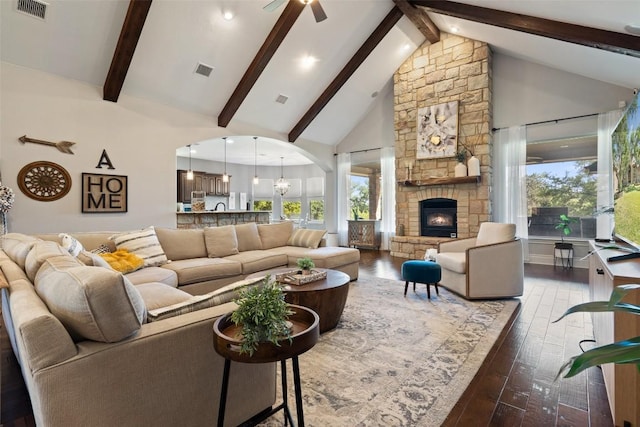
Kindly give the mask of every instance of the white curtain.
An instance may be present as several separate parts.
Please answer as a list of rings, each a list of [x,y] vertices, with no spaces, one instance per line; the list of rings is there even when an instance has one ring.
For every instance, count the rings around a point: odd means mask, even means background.
[[[596,217],[596,238],[609,239],[612,237],[613,225],[613,215],[609,213],[601,213],[609,208],[613,207],[613,177],[611,153],[611,135],[621,117],[622,113],[619,109],[618,110],[598,114],[598,121],[597,175],[597,211],[600,212]]]
[[[526,179],[526,126],[515,126],[507,129],[501,129],[495,135],[493,147],[493,179],[494,209],[493,218],[494,222],[511,223],[516,224],[516,234],[523,242],[524,258],[526,262],[529,258],[528,241],[528,221]]]
[[[384,250],[390,250],[390,240],[395,234],[395,224],[396,220],[395,216],[396,196],[395,192],[396,186],[395,157],[395,147],[382,147],[380,155],[382,183],[381,187],[382,193],[381,208],[382,212],[381,221],[381,248]]]
[[[336,178],[337,186],[337,228],[338,232],[339,246],[348,246],[348,222],[350,207],[350,186],[349,177],[351,169],[351,158],[350,153],[338,153],[337,158]]]

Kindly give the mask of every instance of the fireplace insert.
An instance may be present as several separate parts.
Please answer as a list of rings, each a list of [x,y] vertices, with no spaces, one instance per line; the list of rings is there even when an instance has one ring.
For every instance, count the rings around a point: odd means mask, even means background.
[[[449,237],[453,238],[457,237],[457,201],[453,199],[441,198],[433,198],[420,201],[420,214],[421,236],[436,237]]]

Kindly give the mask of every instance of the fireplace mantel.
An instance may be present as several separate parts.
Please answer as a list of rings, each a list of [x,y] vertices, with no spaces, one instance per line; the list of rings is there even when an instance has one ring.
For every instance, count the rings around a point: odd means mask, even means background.
[[[457,184],[474,183],[481,183],[481,176],[466,176],[462,177],[438,177],[430,178],[419,180],[406,180],[398,181],[399,186],[414,187],[430,186],[439,185]]]

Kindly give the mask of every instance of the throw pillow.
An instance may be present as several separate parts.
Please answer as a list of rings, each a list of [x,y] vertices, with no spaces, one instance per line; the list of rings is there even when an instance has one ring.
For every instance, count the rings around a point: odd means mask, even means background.
[[[112,253],[100,254],[99,256],[107,262],[112,269],[124,274],[132,272],[142,268],[144,264],[144,260],[135,254],[123,249],[119,249]]]
[[[234,225],[226,225],[228,226],[212,227],[206,227],[204,231],[204,237],[208,255],[209,258],[226,257],[224,256],[234,255],[239,253],[238,246],[238,242]]]
[[[157,266],[167,263],[168,260],[159,242],[153,225],[143,230],[118,234],[110,237],[110,240],[113,240],[117,249],[125,249],[135,254],[144,260],[144,267]]]
[[[96,254],[100,254],[107,253],[111,252],[111,251],[108,245],[104,244],[100,244],[98,247],[90,251],[91,253]]]
[[[295,229],[286,245],[293,246],[302,247],[314,249],[318,248],[319,244],[326,233],[326,230],[298,229]]]
[[[21,269],[25,269],[25,264],[26,258],[33,245],[40,239],[27,235],[19,233],[6,233],[2,238],[2,248],[12,261],[16,263]]]
[[[143,300],[136,288],[122,274],[112,270],[82,265],[77,259],[68,255],[47,258],[37,273],[34,284],[37,293],[47,306],[52,314],[64,325],[75,340],[90,340],[102,342],[117,342],[138,332],[145,318],[146,312]]]
[[[202,295],[194,296],[187,300],[176,304],[148,311],[147,316],[147,321],[152,322],[168,318],[227,303],[233,301],[239,297],[239,292],[243,289],[250,286],[260,286],[264,280],[264,277],[256,277],[258,278],[240,280],[210,293]]]
[[[80,252],[84,249],[82,244],[75,238],[68,234],[64,233],[61,233],[58,235],[61,239],[61,246],[67,250],[71,255],[77,257]]]
[[[88,251],[84,250],[78,255],[77,259],[86,265],[90,266],[101,267],[109,269],[113,269],[107,261],[102,257],[98,254],[91,252],[93,251]],[[109,253],[108,251],[105,253]]]
[[[292,235],[293,229],[293,221],[283,221],[283,222],[271,224],[261,224],[257,226],[261,242],[262,242],[262,249],[269,249],[279,247],[286,246],[289,239]]]
[[[237,238],[238,244],[238,248],[239,252],[254,250],[262,250],[262,245],[256,223],[247,223],[243,224],[235,225],[235,230]]]

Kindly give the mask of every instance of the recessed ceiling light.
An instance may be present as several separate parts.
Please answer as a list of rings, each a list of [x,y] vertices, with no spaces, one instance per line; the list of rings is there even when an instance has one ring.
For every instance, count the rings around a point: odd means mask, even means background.
[[[405,51],[410,49],[411,45],[408,43],[406,43],[402,45],[402,50],[406,50]]]
[[[301,66],[306,69],[309,69],[313,67],[318,60],[318,59],[310,55],[307,55],[301,59]]]
[[[636,25],[630,24],[624,27],[626,31],[632,34],[639,35],[640,35],[640,25]]]
[[[459,28],[456,26],[452,26],[450,29],[451,33],[457,33],[459,32]]]
[[[224,10],[223,13],[223,18],[228,21],[232,20],[234,17],[234,15],[232,11],[228,10]]]
[[[233,144],[234,142],[234,140],[230,138],[227,138],[226,140],[228,144]]]
[[[564,149],[565,148],[569,148],[569,145],[562,145],[559,147]]]

